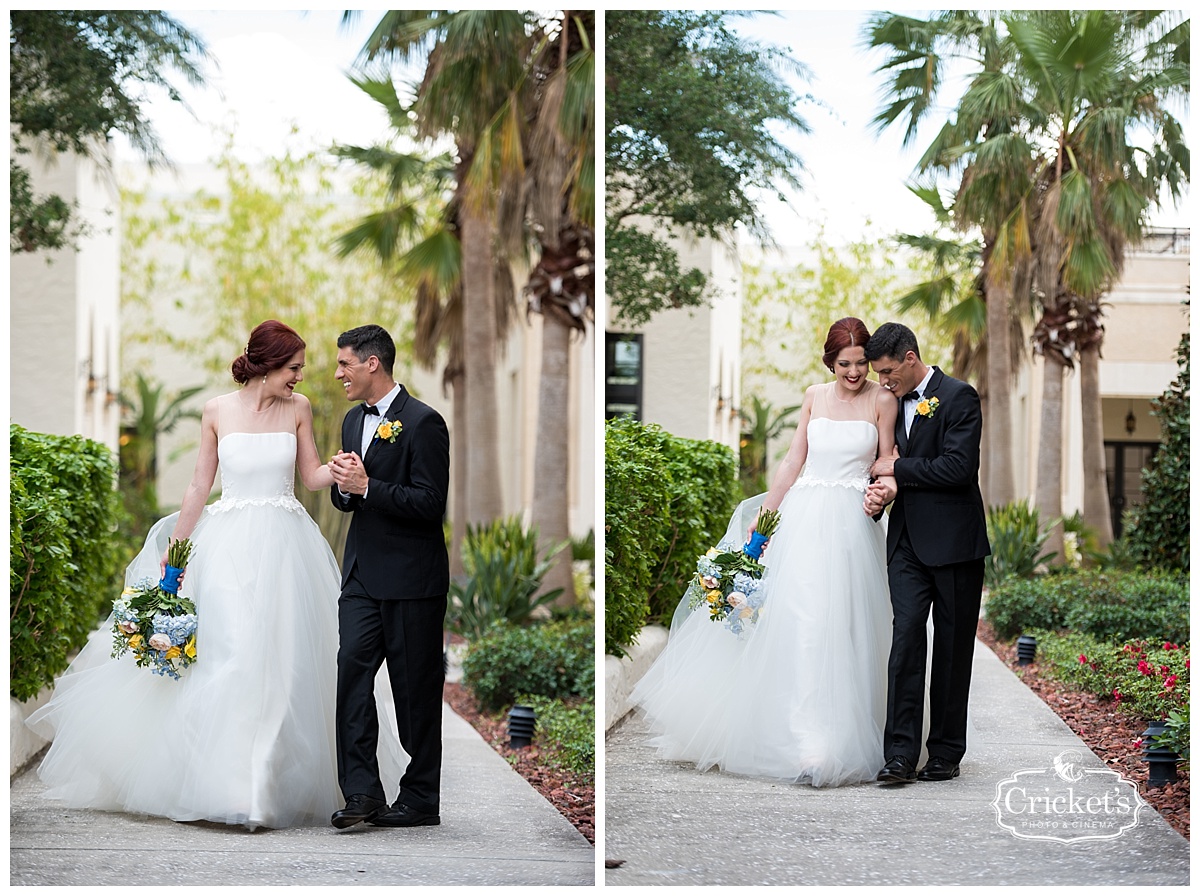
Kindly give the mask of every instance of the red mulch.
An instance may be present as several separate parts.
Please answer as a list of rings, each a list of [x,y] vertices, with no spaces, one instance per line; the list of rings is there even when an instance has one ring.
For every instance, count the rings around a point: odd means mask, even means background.
[[[977,632],[979,639],[989,646],[1071,729],[1094,753],[1125,778],[1137,784],[1143,798],[1182,835],[1190,840],[1190,778],[1188,766],[1181,762],[1178,766],[1178,781],[1151,789],[1147,785],[1148,768],[1137,743],[1146,727],[1146,722],[1117,709],[1112,699],[1074,690],[1042,674],[1037,662],[1024,666],[1018,665],[1015,641],[1007,644],[998,640],[989,623],[981,621]]]
[[[594,845],[595,841],[595,783],[580,780],[571,772],[555,768],[543,762],[540,749],[536,743],[527,748],[515,749],[508,747],[507,720],[504,714],[489,714],[480,711],[471,695],[461,684],[448,682],[444,685],[444,700],[467,722],[537,790]]]

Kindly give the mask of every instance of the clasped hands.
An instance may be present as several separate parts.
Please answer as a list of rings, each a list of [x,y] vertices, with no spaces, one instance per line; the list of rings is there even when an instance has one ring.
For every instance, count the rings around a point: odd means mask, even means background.
[[[867,486],[864,502],[864,511],[868,516],[873,518],[879,515],[887,504],[895,499],[897,492],[894,478],[894,456],[886,456],[877,459],[870,470],[870,475],[877,480]]]
[[[366,493],[369,480],[361,459],[356,452],[344,452],[340,451],[330,459],[328,467],[338,488],[345,494],[362,495]]]

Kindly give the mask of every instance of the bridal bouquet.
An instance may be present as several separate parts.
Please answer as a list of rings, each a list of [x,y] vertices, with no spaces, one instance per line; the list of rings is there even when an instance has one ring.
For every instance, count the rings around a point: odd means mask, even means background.
[[[178,595],[179,579],[186,567],[193,546],[189,539],[172,541],[168,550],[166,575],[157,585],[148,580],[133,587],[126,588],[113,604],[114,624],[114,644],[112,656],[119,657],[132,651],[138,667],[149,667],[153,673],[179,679],[179,671],[191,665],[197,659],[196,640],[197,617],[193,602]]]
[[[710,549],[697,560],[697,571],[688,588],[689,607],[693,609],[704,606],[711,620],[723,622],[729,630],[740,636],[746,625],[756,623],[765,598],[761,582],[765,569],[759,559],[766,542],[777,529],[779,522],[779,511],[762,511],[749,541],[739,550],[721,545]]]

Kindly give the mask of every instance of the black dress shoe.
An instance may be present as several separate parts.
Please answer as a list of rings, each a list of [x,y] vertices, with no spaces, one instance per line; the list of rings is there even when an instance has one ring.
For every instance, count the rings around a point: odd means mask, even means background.
[[[385,800],[376,798],[361,794],[351,795],[344,809],[334,812],[331,818],[331,823],[335,828],[344,829],[359,823],[371,821],[389,808]]]
[[[402,827],[436,825],[440,825],[440,815],[423,812],[407,806],[398,801],[393,806],[373,819],[370,823],[377,826],[392,827]]]
[[[879,773],[876,780],[885,783],[911,783],[917,780],[917,774],[913,763],[903,757],[893,757],[887,761],[884,767]]]
[[[941,757],[930,757],[926,764],[917,775],[919,781],[941,781],[950,780],[960,775],[959,765]]]

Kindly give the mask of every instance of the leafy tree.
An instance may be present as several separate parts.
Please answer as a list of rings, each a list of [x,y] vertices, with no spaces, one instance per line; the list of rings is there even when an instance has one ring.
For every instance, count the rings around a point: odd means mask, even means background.
[[[707,300],[707,279],[698,269],[684,269],[668,238],[694,236],[730,239],[739,223],[766,242],[770,240],[755,203],[755,193],[785,184],[797,189],[801,160],[776,136],[779,124],[807,133],[807,124],[793,111],[798,99],[779,73],[781,68],[804,76],[805,69],[778,50],[747,41],[730,29],[727,13],[715,11],[639,10],[606,12],[606,92],[606,294],[621,320],[639,327],[657,310],[701,305]]]
[[[1163,440],[1143,476],[1144,503],[1130,510],[1124,536],[1132,556],[1138,561],[1150,566],[1189,570],[1190,556],[1190,334],[1184,332],[1176,353],[1180,374],[1153,404],[1154,413],[1159,419]]]
[[[10,129],[14,152],[20,157],[36,150],[57,153],[73,152],[106,165],[105,139],[113,132],[123,133],[152,162],[164,161],[156,135],[140,109],[149,86],[163,88],[174,102],[182,99],[165,72],[173,70],[195,85],[201,82],[199,67],[207,54],[202,42],[164,11],[138,10],[120,11],[10,10]],[[13,253],[70,247],[82,230],[70,203],[55,194],[39,196],[34,193],[27,168],[10,158],[10,249]]]

